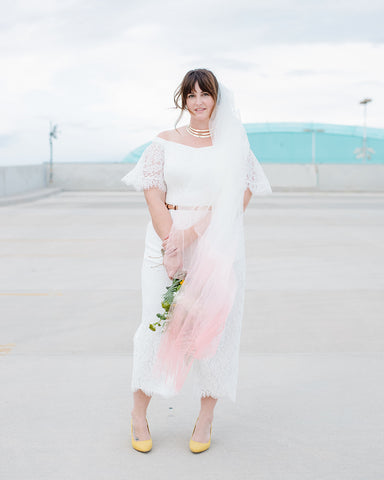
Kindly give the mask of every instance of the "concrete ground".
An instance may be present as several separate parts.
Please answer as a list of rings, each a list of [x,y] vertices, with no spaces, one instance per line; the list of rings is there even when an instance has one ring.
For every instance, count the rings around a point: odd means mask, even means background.
[[[210,451],[193,456],[187,446],[199,408],[199,399],[193,396],[190,378],[179,396],[169,399],[154,397],[147,414],[154,445],[149,455],[134,451],[130,444],[130,410],[132,406],[130,387],[132,337],[140,319],[140,268],[147,214],[141,193],[62,192],[36,201],[0,207],[0,257],[0,478],[6,480],[133,480],[145,478],[170,479],[355,480],[382,480],[384,476],[384,194],[308,193],[275,193],[270,196],[253,198],[245,217],[248,266],[245,316],[243,326],[237,403],[222,399],[217,404]]]

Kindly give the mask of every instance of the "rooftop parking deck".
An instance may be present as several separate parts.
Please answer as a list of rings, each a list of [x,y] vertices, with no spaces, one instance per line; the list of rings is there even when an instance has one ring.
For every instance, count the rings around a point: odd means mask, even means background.
[[[382,480],[384,476],[384,383],[384,193],[281,193],[253,198],[245,215],[247,265],[247,284],[237,401],[221,400],[217,404],[210,450],[200,455],[191,454],[187,445],[198,413],[199,399],[191,395],[193,377],[188,380],[179,396],[169,399],[154,396],[147,414],[154,446],[147,456],[133,450],[130,444],[132,337],[140,320],[140,271],[145,229],[149,218],[142,194],[130,192],[61,192],[41,199],[0,207],[0,257],[0,388],[0,478],[8,480],[118,480],[151,478],[290,480]]]

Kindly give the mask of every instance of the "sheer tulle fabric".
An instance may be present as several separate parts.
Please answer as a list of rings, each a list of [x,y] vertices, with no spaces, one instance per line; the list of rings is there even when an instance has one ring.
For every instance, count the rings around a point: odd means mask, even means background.
[[[161,340],[154,374],[165,375],[166,382],[172,385],[178,391],[182,386],[195,359],[208,358],[215,354],[226,319],[232,308],[237,289],[236,277],[233,270],[233,263],[236,255],[235,246],[228,243],[227,248],[221,248],[211,242],[214,236],[210,230],[211,224],[195,243],[184,249],[179,274],[186,272],[186,276],[173,308],[170,320]],[[183,231],[172,228],[170,239],[172,243],[172,235],[178,235]],[[211,214],[205,213],[203,218]],[[176,279],[179,273],[175,273]]]
[[[178,294],[159,348],[155,372],[159,376],[165,375],[166,381],[174,386],[177,391],[181,388],[194,359],[209,358],[215,354],[226,319],[233,305],[237,289],[234,272],[234,259],[239,246],[242,216],[242,204],[246,174],[249,145],[245,131],[234,109],[232,96],[229,90],[220,84],[220,95],[218,103],[210,121],[210,128],[212,132],[212,143],[216,148],[211,160],[215,165],[216,176],[213,180],[212,193],[208,206],[193,205],[202,215],[199,222],[195,225],[198,235],[197,241],[185,250],[180,240],[185,232],[172,226],[168,242],[167,251],[182,250],[183,254],[179,273],[186,272],[185,280]],[[201,220],[209,218],[205,230],[200,228]]]

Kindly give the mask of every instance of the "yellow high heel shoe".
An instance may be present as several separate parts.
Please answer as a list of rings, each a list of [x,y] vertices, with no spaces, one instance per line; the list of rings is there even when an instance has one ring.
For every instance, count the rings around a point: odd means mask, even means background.
[[[149,452],[152,448],[152,439],[139,441],[134,438],[133,429],[133,422],[131,418],[131,437],[132,447],[136,450],[144,453]],[[147,427],[150,434],[150,432],[149,427],[147,421]]]
[[[190,438],[189,447],[192,453],[200,453],[204,451],[209,449],[211,442],[212,425],[211,423],[210,430],[210,437],[208,443],[198,442],[191,439]],[[197,418],[192,434],[192,438],[195,431],[198,418]]]

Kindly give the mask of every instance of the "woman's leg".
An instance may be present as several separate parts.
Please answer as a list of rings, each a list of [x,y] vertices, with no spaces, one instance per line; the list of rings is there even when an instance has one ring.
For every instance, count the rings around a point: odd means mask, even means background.
[[[210,435],[210,427],[213,420],[214,409],[217,402],[217,398],[209,397],[201,397],[201,407],[198,419],[195,430],[191,439],[197,442],[206,443],[209,441]]]
[[[147,410],[151,397],[146,395],[142,390],[138,390],[133,393],[133,408],[131,413],[135,439],[141,441],[145,440],[149,440],[151,437],[147,427],[146,416]]]

